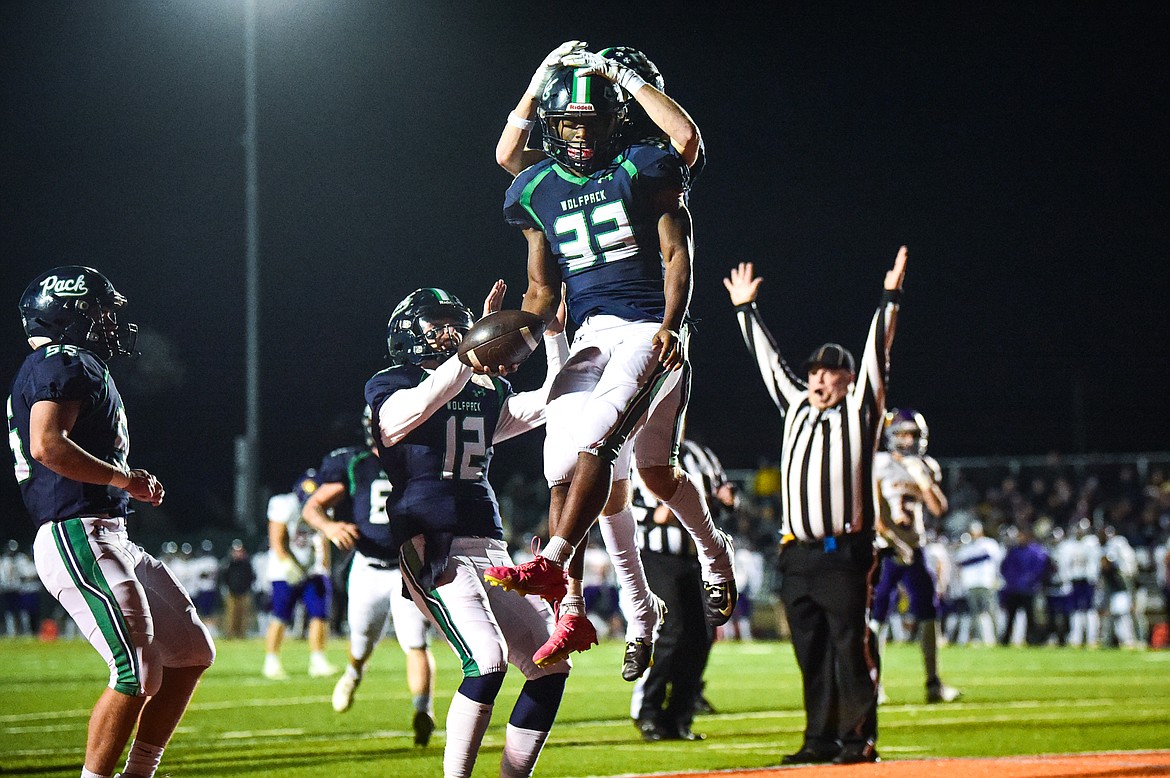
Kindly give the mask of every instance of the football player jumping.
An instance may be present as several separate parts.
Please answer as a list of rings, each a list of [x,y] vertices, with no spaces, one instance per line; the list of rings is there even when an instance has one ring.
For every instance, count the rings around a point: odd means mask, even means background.
[[[639,571],[633,572],[623,557],[635,557],[627,480],[632,456],[646,485],[678,514],[699,547],[709,620],[718,625],[729,619],[736,598],[730,539],[716,530],[699,489],[677,466],[678,433],[690,390],[686,316],[691,287],[691,225],[685,202],[692,164],[702,156],[698,130],[683,110],[635,70],[614,59],[584,51],[584,43],[572,41],[548,55],[510,119],[497,148],[497,162],[514,173],[531,158],[515,148],[525,138],[534,109],[542,122],[544,159],[520,171],[505,197],[505,219],[523,230],[529,245],[529,287],[523,307],[547,318],[560,300],[563,281],[571,314],[580,325],[570,360],[554,387],[550,402],[544,469],[551,489],[550,543],[533,563],[489,571],[488,582],[525,593],[547,594],[563,585],[564,569],[599,514],[606,542],[624,584],[643,582],[634,599],[642,601],[642,632],[655,625],[661,610]],[[570,593],[562,602],[556,635],[535,657],[538,663],[556,661],[597,642],[580,597],[578,561],[569,566]],[[659,127],[653,142],[630,142],[625,138],[628,93]],[[651,657],[648,635],[629,636],[622,676],[631,681],[643,673]],[[651,79],[662,82],[656,68],[638,51]]]
[[[544,335],[548,378],[539,390],[515,394],[506,379],[475,374],[454,355],[473,320],[471,311],[444,290],[431,288],[415,290],[397,305],[388,321],[388,347],[392,366],[374,375],[366,384],[365,397],[373,415],[377,449],[383,469],[393,487],[385,501],[393,542],[399,548],[401,573],[414,602],[446,638],[460,660],[464,676],[447,713],[444,773],[447,778],[470,776],[509,662],[526,676],[506,727],[500,776],[530,776],[557,713],[570,666],[566,661],[538,668],[531,656],[552,633],[553,615],[549,605],[537,597],[519,598],[484,584],[483,573],[492,566],[511,565],[497,501],[487,475],[495,444],[543,425],[548,392],[567,355],[563,307],[550,321]],[[498,310],[505,288],[500,280],[485,300],[484,313]]]
[[[874,477],[880,487],[881,507],[876,544],[882,559],[879,579],[874,590],[871,614],[873,632],[879,636],[879,654],[884,650],[886,623],[893,599],[900,585],[906,589],[911,614],[917,619],[926,675],[926,699],[928,703],[951,702],[961,696],[959,690],[945,684],[939,679],[937,657],[937,620],[938,594],[934,575],[926,563],[923,551],[926,540],[924,508],[934,517],[941,517],[947,511],[947,500],[940,486],[941,472],[936,461],[927,455],[928,429],[923,415],[908,409],[893,409],[885,414],[885,450],[875,454]],[[878,701],[883,704],[888,699],[883,687],[879,686]]]
[[[9,437],[24,503],[38,528],[34,545],[35,567],[47,591],[59,601],[110,668],[109,685],[96,702],[90,718],[82,778],[110,777],[130,736],[135,734],[122,775],[128,778],[149,778],[155,774],[164,750],[188,704],[201,675],[215,661],[214,643],[185,590],[166,566],[128,538],[126,521],[131,499],[157,506],[163,501],[164,487],[152,473],[128,465],[129,441],[126,410],[105,362],[115,356],[133,356],[138,327],[118,319],[126,300],[103,274],[87,266],[62,266],[39,275],[22,294],[20,306],[25,332],[33,350],[16,374],[8,401]]]

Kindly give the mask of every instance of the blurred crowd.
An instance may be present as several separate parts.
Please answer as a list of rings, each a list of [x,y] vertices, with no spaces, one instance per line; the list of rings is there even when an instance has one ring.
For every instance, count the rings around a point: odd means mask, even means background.
[[[925,551],[938,581],[944,638],[953,643],[1133,647],[1170,645],[1167,617],[1170,606],[1170,465],[1139,462],[1094,464],[1054,457],[1025,467],[1009,460],[977,464],[941,460],[950,509],[933,528]],[[734,538],[739,602],[734,618],[720,630],[720,639],[787,638],[786,624],[775,594],[779,583],[776,565],[780,473],[775,463],[763,461],[754,469],[728,471],[740,498],[717,512],[717,523]],[[157,552],[191,594],[202,616],[218,636],[230,638],[262,635],[267,623],[268,586],[265,540],[223,538],[218,549],[212,540],[162,543]],[[70,634],[73,625],[39,583],[29,550],[11,539],[0,548],[0,635]],[[541,481],[517,474],[498,489],[503,515],[510,517],[510,547],[521,551],[544,530],[546,499]],[[589,607],[600,635],[620,636],[624,627],[615,575],[597,537],[586,566]],[[345,634],[344,563],[336,561],[333,634]],[[903,602],[895,602],[891,639],[912,641],[916,627]]]

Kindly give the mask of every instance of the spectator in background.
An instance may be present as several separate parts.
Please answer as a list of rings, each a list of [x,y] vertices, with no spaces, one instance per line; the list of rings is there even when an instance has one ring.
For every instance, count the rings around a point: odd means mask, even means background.
[[[1034,604],[1041,591],[1048,564],[1048,554],[1034,536],[1030,526],[1018,529],[1014,527],[1008,529],[1008,548],[1000,565],[1000,572],[1004,583],[1000,593],[1004,616],[1004,627],[1000,639],[1001,645],[1034,645],[1037,641],[1034,613]]]
[[[1048,558],[1043,583],[1045,598],[1045,627],[1041,642],[1063,646],[1067,643],[1069,607],[1072,589],[1071,584],[1062,574],[1058,554],[1065,537],[1065,530],[1059,526],[1054,526],[1046,538],[1046,551]]]
[[[998,588],[999,567],[1003,554],[1000,544],[995,540],[986,536],[982,522],[974,521],[970,526],[955,554],[955,561],[966,597],[967,607],[967,621],[960,629],[959,643],[967,643],[971,628],[975,631],[978,638],[984,645],[995,645],[995,593]]]
[[[228,557],[223,561],[220,573],[220,579],[226,592],[225,624],[224,629],[227,637],[233,639],[246,638],[251,623],[253,588],[256,579],[251,560],[242,540],[237,538],[232,543]]]
[[[1138,566],[1136,554],[1124,536],[1117,533],[1113,525],[1105,525],[1098,536],[1101,546],[1101,584],[1103,592],[1102,614],[1104,618],[1103,636],[1107,644],[1132,649],[1137,645],[1134,612],[1136,581]]]
[[[217,631],[221,601],[219,595],[219,562],[214,553],[214,543],[209,539],[205,539],[201,542],[199,552],[191,557],[188,563],[194,588],[191,593],[197,609],[214,636]]]
[[[1076,522],[1073,538],[1065,541],[1060,550],[1060,561],[1063,575],[1067,577],[1072,587],[1070,610],[1070,631],[1068,641],[1070,645],[1096,647],[1099,643],[1100,618],[1095,606],[1095,598],[1101,572],[1101,547],[1098,539],[1092,531],[1092,524],[1089,518],[1083,517]]]

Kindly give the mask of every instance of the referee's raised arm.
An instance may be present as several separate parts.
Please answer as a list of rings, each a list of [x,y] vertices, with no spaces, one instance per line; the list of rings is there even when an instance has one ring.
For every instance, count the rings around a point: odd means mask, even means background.
[[[762,278],[753,276],[753,263],[742,262],[730,270],[729,277],[722,279],[736,310],[737,319],[746,345],[763,377],[767,390],[782,414],[786,413],[792,403],[798,401],[805,389],[803,383],[791,370],[781,356],[775,340],[765,326],[756,307],[755,301]]]
[[[885,396],[889,373],[889,356],[893,340],[908,256],[908,248],[903,244],[897,253],[893,268],[885,274],[881,303],[872,320],[862,358],[861,372],[853,391],[860,400],[867,438],[876,436],[885,407]]]

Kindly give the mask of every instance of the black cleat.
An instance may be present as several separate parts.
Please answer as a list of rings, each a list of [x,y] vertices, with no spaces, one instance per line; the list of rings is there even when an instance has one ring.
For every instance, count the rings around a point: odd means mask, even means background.
[[[626,643],[621,675],[624,680],[630,682],[635,681],[643,675],[647,669],[653,666],[653,641],[643,638],[637,638]]]
[[[716,627],[724,625],[729,621],[735,608],[738,597],[737,589],[734,580],[720,583],[713,583],[703,582],[705,618],[708,624]]]
[[[414,745],[424,747],[429,743],[429,740],[436,726],[433,717],[425,711],[417,711],[414,715],[412,723],[414,734]]]

